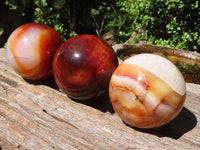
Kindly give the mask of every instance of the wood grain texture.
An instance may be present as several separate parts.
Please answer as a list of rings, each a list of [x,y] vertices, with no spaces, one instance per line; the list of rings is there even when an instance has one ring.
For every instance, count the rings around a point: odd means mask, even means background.
[[[200,85],[187,83],[187,95],[186,102],[182,111],[172,122],[167,125],[157,129],[147,130],[137,129],[129,126],[121,121],[121,120],[113,110],[110,104],[107,93],[95,99],[88,101],[77,101],[69,99],[67,96],[58,89],[53,79],[42,82],[32,82],[25,80],[15,73],[8,64],[5,57],[5,49],[0,49],[0,149],[7,150],[14,150],[18,149],[22,150],[30,149],[37,150],[41,149],[48,150],[54,149],[61,150],[73,150],[77,149],[92,150],[133,150],[137,149],[142,150],[155,150],[160,149],[165,150],[200,150]]]

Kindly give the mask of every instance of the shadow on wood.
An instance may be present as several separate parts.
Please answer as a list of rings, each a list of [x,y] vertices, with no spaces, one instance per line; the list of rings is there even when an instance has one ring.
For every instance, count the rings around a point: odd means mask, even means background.
[[[32,84],[37,86],[38,85],[44,85],[50,87],[54,89],[59,90],[59,88],[56,83],[53,76],[48,77],[50,78],[44,80],[38,81],[31,80],[25,79],[24,79],[27,83]]]
[[[109,97],[107,92],[104,93],[97,97],[92,99],[84,100],[78,100],[71,98],[70,99],[78,103],[83,103],[81,104],[87,105],[96,109],[102,112],[110,112],[112,115],[114,112],[114,111],[110,102]],[[40,81],[36,81],[25,79],[24,79],[27,83],[32,84],[37,86],[38,85],[45,85],[52,88],[57,90],[61,92],[61,91],[57,85],[53,77],[53,76],[51,77],[46,80]]]
[[[163,126],[159,128],[153,129],[141,129],[132,127],[128,125],[130,127],[141,132],[147,133],[155,135],[159,137],[169,137],[174,139],[178,139],[183,135],[193,129],[197,124],[197,120],[195,116],[191,111],[184,107],[177,117],[169,123],[168,124]]]
[[[85,100],[73,100],[79,103],[81,103],[89,106],[99,110],[99,111],[104,112],[111,112],[109,113],[114,114],[114,111],[110,102],[109,97],[107,92],[105,92],[105,93],[101,95],[96,98]]]

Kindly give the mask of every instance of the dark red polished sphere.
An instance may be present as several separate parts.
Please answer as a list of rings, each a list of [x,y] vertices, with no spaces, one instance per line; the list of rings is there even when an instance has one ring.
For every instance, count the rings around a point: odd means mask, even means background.
[[[54,57],[53,66],[53,73],[57,84],[69,97],[81,100],[82,99],[89,99],[97,96],[100,92],[108,89],[110,78],[115,69],[118,65],[118,60],[116,55],[112,47],[102,40],[96,36],[90,35],[80,35],[72,38],[63,43],[57,51]]]

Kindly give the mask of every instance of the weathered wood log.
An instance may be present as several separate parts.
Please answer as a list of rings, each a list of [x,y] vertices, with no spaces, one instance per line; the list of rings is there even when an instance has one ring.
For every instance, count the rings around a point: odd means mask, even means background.
[[[165,56],[176,56],[180,58],[180,59],[184,59],[186,61],[193,63],[200,63],[200,54],[192,52],[179,49],[171,48],[167,47],[163,47],[154,45],[144,44],[130,44],[126,43],[128,44],[117,44],[113,46],[114,49],[118,55],[123,54],[125,56],[132,54],[143,53],[156,53]]]
[[[167,125],[157,129],[145,130],[133,128],[122,122],[120,118],[114,112],[110,104],[107,93],[97,98],[90,101],[76,101],[69,98],[56,87],[53,79],[43,82],[35,82],[26,81],[14,72],[7,62],[5,56],[5,49],[0,49],[0,149],[6,150],[27,149],[31,149],[35,150],[44,149],[73,150],[77,149],[96,150],[124,150],[147,149],[149,150],[164,149],[176,150],[185,149],[199,150],[200,148],[200,92],[200,85],[187,83],[187,96],[185,105],[180,113],[172,122]]]

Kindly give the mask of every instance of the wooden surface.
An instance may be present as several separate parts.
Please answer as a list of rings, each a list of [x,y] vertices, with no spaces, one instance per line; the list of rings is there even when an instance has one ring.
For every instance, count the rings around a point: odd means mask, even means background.
[[[27,149],[31,149],[35,150],[44,149],[73,150],[77,149],[94,150],[158,150],[200,150],[200,85],[187,83],[187,95],[186,102],[183,109],[178,116],[169,124],[160,128],[152,130],[148,130],[136,129],[125,124],[121,120],[114,112],[109,102],[107,94],[104,95],[91,101],[75,101],[70,99],[63,93],[59,91],[53,79],[42,82],[35,82],[26,81],[16,74],[8,64],[5,57],[5,50],[0,48],[0,149],[6,150]]]

